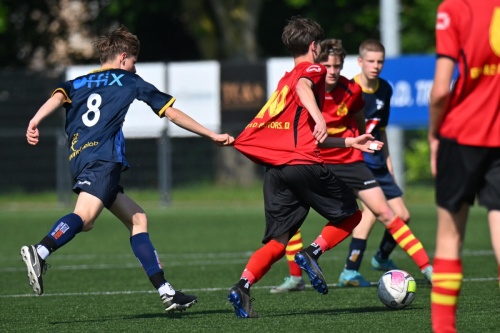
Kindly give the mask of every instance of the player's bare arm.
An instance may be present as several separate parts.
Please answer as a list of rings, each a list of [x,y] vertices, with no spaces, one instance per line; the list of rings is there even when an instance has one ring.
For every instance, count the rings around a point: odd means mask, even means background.
[[[428,139],[430,146],[430,157],[431,171],[434,176],[436,175],[436,161],[439,142],[438,141],[438,131],[442,118],[450,97],[450,86],[455,64],[451,58],[441,57],[437,59],[436,64],[434,80],[430,95],[429,112],[429,124]]]
[[[64,94],[60,92],[56,92],[42,105],[35,115],[30,121],[26,132],[27,142],[32,145],[36,145],[39,141],[39,132],[38,127],[42,120],[49,116],[62,106],[66,98]]]
[[[234,138],[228,134],[218,134],[208,129],[186,114],[178,109],[172,107],[168,107],[164,115],[172,122],[178,126],[201,136],[209,138],[217,144],[223,146],[232,145],[234,142]]]
[[[301,78],[298,82],[296,88],[296,92],[301,102],[308,111],[311,116],[315,122],[313,134],[318,143],[322,143],[327,137],[327,130],[326,123],[320,110],[317,104],[312,88],[313,83],[309,79]]]
[[[328,137],[319,147],[349,148],[353,148],[369,153],[373,153],[374,151],[378,151],[382,149],[384,145],[382,141],[374,140],[374,137],[370,134],[364,134],[357,137],[340,138],[334,137]]]

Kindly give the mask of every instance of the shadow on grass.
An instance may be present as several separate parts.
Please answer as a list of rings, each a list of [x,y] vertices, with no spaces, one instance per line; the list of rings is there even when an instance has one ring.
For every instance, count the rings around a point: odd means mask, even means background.
[[[57,321],[49,322],[50,325],[61,325],[65,324],[86,323],[97,323],[119,321],[127,320],[148,319],[164,318],[166,320],[173,320],[184,319],[195,316],[211,314],[217,314],[232,313],[232,311],[224,310],[211,310],[209,311],[192,311],[169,313],[152,313],[132,315],[120,316],[119,315],[85,319],[77,320],[73,319],[65,321]]]

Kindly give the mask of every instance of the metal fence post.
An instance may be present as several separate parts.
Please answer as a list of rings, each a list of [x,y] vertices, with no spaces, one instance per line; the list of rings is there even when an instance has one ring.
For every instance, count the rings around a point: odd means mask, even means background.
[[[170,138],[168,135],[168,131],[166,128],[162,133],[158,141],[158,175],[160,198],[160,205],[165,206],[169,204],[171,200],[172,178],[172,170],[171,155],[172,155]]]
[[[55,131],[56,141],[56,189],[58,200],[59,205],[62,207],[68,207],[71,202],[71,196],[67,194],[71,191],[71,178],[69,174],[68,168],[67,155],[67,138],[65,132],[61,130]]]
[[[394,175],[396,182],[403,191],[405,190],[405,177],[404,148],[404,131],[400,126],[390,125],[386,128],[389,150],[393,167]]]

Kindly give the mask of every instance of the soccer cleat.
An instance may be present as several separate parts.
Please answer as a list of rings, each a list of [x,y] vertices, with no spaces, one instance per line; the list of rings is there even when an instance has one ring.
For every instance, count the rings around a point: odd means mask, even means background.
[[[302,277],[298,277],[290,276],[285,278],[283,283],[281,285],[274,287],[270,289],[270,293],[282,293],[294,291],[303,291],[305,288],[305,283]]]
[[[161,295],[161,298],[165,307],[165,312],[169,313],[176,311],[183,311],[190,307],[197,302],[197,297],[193,295],[187,295],[177,290],[173,296],[166,294]]]
[[[254,299],[250,299],[250,295],[243,291],[238,285],[234,285],[228,292],[228,298],[229,302],[234,306],[235,312],[236,317],[241,318],[258,318],[258,314],[254,311],[251,304]]]
[[[377,256],[373,256],[371,260],[371,265],[373,270],[376,270],[385,272],[391,270],[398,269],[398,268],[393,262],[391,259],[382,259]]]
[[[316,261],[312,258],[309,255],[306,251],[302,250],[295,254],[294,261],[298,264],[300,268],[306,272],[313,287],[316,291],[322,294],[328,294],[328,289],[327,284],[320,268]]]
[[[355,270],[350,270],[344,269],[339,278],[339,287],[368,287],[371,285],[369,281],[365,280],[363,276],[357,271]]]
[[[46,274],[45,273],[47,269],[47,265],[44,260],[41,259],[36,250],[35,246],[31,245],[27,246],[23,246],[20,251],[20,254],[27,268],[29,283],[33,290],[37,295],[42,295],[44,290],[43,289],[43,283],[42,274]]]
[[[430,265],[421,271],[424,276],[426,280],[429,284],[432,284],[432,281],[433,267]]]

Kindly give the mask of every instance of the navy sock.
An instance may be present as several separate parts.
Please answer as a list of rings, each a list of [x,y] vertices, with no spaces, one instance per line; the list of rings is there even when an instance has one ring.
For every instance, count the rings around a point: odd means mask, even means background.
[[[386,229],[385,232],[381,241],[377,255],[380,259],[387,260],[397,245],[397,243],[394,239],[390,232]]]
[[[51,254],[53,252],[67,243],[76,236],[75,235],[81,232],[83,228],[83,223],[82,219],[76,213],[71,213],[61,218],[55,223],[50,231],[47,235],[39,244],[45,246]]]
[[[153,284],[157,289],[160,285],[166,281],[163,276],[163,270],[156,251],[153,245],[150,240],[148,233],[140,233],[131,237],[130,240],[132,249],[136,257],[139,261]]]
[[[366,248],[367,241],[362,239],[352,238],[350,245],[350,249],[349,254],[346,260],[346,264],[345,269],[358,271],[360,267],[362,260],[364,252]]]

